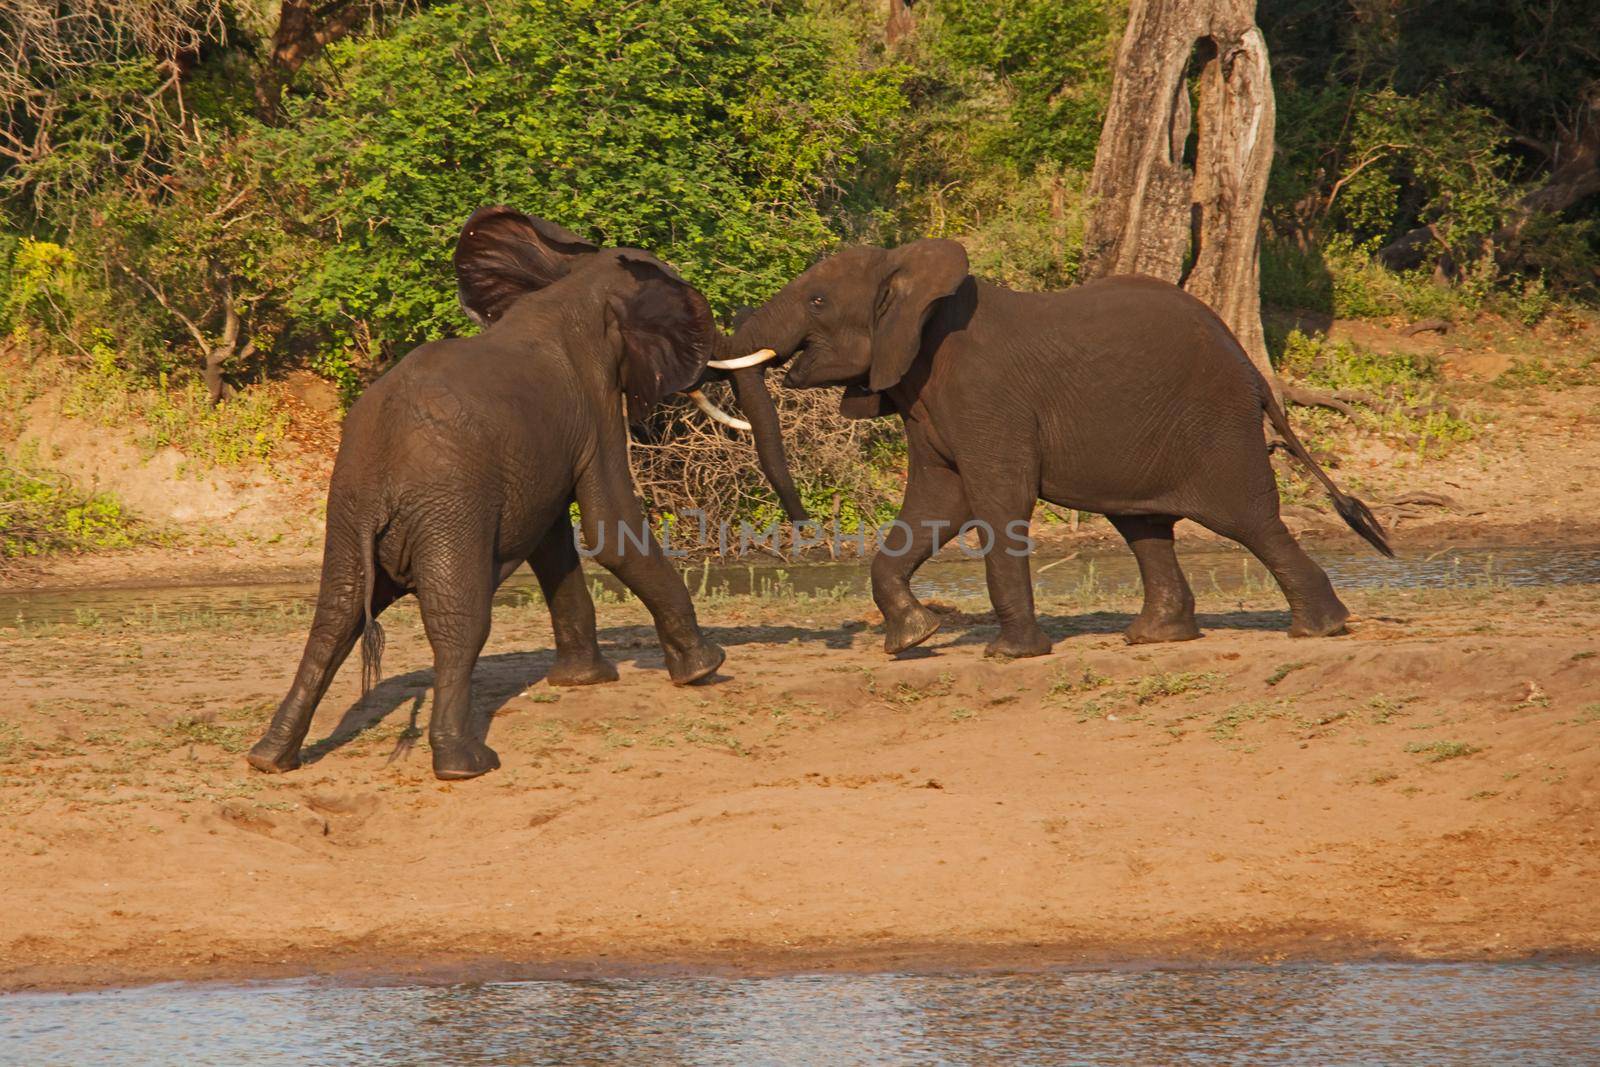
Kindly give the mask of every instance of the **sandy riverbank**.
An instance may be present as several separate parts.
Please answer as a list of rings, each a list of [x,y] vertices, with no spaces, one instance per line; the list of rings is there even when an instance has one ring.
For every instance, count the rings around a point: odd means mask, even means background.
[[[1116,596],[1041,604],[1057,648],[1048,658],[999,665],[980,658],[993,620],[957,611],[922,656],[886,660],[866,602],[736,598],[703,603],[702,619],[730,656],[716,683],[679,691],[667,685],[653,637],[637,604],[601,604],[603,638],[622,681],[586,691],[548,688],[549,628],[539,605],[501,609],[476,680],[505,769],[472,783],[438,784],[409,728],[432,677],[414,608],[389,612],[388,678],[361,704],[354,669],[340,675],[313,730],[315,762],[286,777],[253,775],[241,759],[290,678],[307,619],[295,609],[241,620],[205,614],[0,631],[0,663],[10,683],[0,741],[0,853],[8,905],[0,915],[0,985],[9,988],[327,972],[345,975],[595,973],[636,968],[931,969],[1209,959],[1510,957],[1600,950],[1600,645],[1593,633],[1600,591],[1486,589],[1350,595],[1363,619],[1347,638],[1291,643],[1275,596],[1203,604],[1204,641],[1129,649],[1118,636],[1136,602]]]

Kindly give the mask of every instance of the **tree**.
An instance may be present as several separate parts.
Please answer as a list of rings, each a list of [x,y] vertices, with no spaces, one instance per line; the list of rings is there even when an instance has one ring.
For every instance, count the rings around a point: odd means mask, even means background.
[[[1089,194],[1093,203],[1085,241],[1085,277],[1139,272],[1177,283],[1213,308],[1231,328],[1251,358],[1276,389],[1264,342],[1259,307],[1259,224],[1273,150],[1275,109],[1266,44],[1255,22],[1255,0],[1134,0],[1116,61],[1111,98],[1095,159]]]
[[[351,34],[380,16],[386,8],[396,6],[402,0],[329,0],[323,4],[309,0],[282,0],[275,29],[255,86],[258,116],[265,122],[275,122],[279,117],[284,90],[303,66],[329,45]]]

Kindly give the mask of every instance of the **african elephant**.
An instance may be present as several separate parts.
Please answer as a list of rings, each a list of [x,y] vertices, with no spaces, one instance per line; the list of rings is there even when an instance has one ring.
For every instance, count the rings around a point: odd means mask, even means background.
[[[471,778],[499,766],[497,757],[472,728],[470,672],[489,632],[492,593],[525,560],[532,565],[550,610],[557,656],[547,681],[572,686],[612,680],[618,675],[598,650],[593,602],[582,574],[568,509],[577,501],[588,546],[651,610],[673,683],[686,685],[714,673],[725,654],[701,634],[688,592],[649,531],[630,481],[624,413],[638,423],[662,397],[703,380],[721,337],[703,296],[652,255],[634,249],[599,249],[561,228],[501,206],[476,211],[461,231],[454,258],[461,304],[485,328],[470,338],[433,341],[416,348],[368,388],[348,414],[330,485],[321,584],[311,630],[293,684],[248,760],[259,771],[293,770],[316,706],[358,638],[362,644],[364,689],[377,677],[383,638],[375,617],[399,596],[415,592],[434,657],[436,698],[429,729],[434,773],[441,779]],[[741,368],[746,384],[766,399],[760,368]]]
[[[1001,630],[986,652],[1010,658],[1046,654],[1052,645],[1036,621],[1025,531],[1037,499],[1106,515],[1134,552],[1144,584],[1144,608],[1125,633],[1130,643],[1198,638],[1193,596],[1173,550],[1173,523],[1185,517],[1242,544],[1267,566],[1290,603],[1292,637],[1341,633],[1349,616],[1322,569],[1306,555],[1280,520],[1278,494],[1263,435],[1263,412],[1290,451],[1322,483],[1344,521],[1384,555],[1392,555],[1381,526],[1363,503],[1339,490],[1296,437],[1273,393],[1223,322],[1209,308],[1174,285],[1147,277],[1115,277],[1052,293],[1015,292],[975,279],[959,242],[926,238],[892,250],[856,246],[821,261],[793,280],[744,322],[731,340],[734,351],[764,350],[775,365],[793,357],[784,383],[796,387],[845,386],[841,410],[858,418],[898,413],[905,424],[910,471],[900,518],[910,528],[901,543],[887,543],[872,562],[872,590],[886,621],[886,651],[896,654],[930,637],[939,619],[914,597],[908,581],[915,570],[970,520],[981,524],[988,590]]]

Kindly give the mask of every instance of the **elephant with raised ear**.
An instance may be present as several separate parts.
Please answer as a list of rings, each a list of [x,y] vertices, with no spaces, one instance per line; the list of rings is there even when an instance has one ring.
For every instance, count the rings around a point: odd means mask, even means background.
[[[575,500],[593,555],[643,601],[653,615],[672,682],[682,685],[706,678],[723,662],[723,651],[703,637],[685,584],[651,535],[634,491],[627,461],[627,419],[640,422],[662,398],[700,382],[721,340],[704,297],[652,254],[634,249],[600,249],[555,225],[500,206],[474,212],[457,240],[455,264],[462,306],[484,329],[473,337],[429,342],[411,352],[368,388],[348,414],[330,486],[321,585],[311,629],[293,685],[248,759],[260,771],[293,770],[316,705],[358,639],[363,647],[363,690],[377,677],[383,639],[375,619],[396,598],[414,592],[434,658],[436,695],[429,728],[434,773],[445,780],[474,777],[499,765],[470,712],[471,672],[489,631],[493,591],[524,561],[531,563],[550,609],[557,655],[548,682],[578,686],[617,678],[597,645],[594,611],[568,513]]]
[[[791,360],[785,384],[802,388],[843,386],[842,411],[857,418],[897,414],[904,420],[909,450],[908,481],[900,518],[907,527],[872,560],[872,589],[886,622],[886,651],[898,654],[931,636],[939,621],[910,591],[911,574],[967,523],[976,523],[985,546],[986,578],[1001,631],[986,651],[1006,658],[1046,654],[1052,645],[1035,620],[1026,525],[1038,499],[1107,516],[1136,555],[1144,587],[1144,608],[1126,632],[1130,643],[1198,638],[1193,596],[1173,550],[1173,524],[1185,517],[1242,544],[1267,566],[1290,603],[1292,637],[1341,633],[1349,615],[1321,568],[1307,556],[1280,520],[1278,494],[1262,431],[1264,414],[1293,455],[1321,482],[1345,522],[1383,554],[1393,555],[1380,524],[1362,502],[1341,492],[1299,441],[1266,383],[1223,322],[1208,307],[1172,284],[1145,277],[1114,277],[1057,292],[1019,293],[975,279],[959,242],[928,238],[892,250],[857,246],[830,256],[796,278],[738,327],[731,347],[776,365]]]

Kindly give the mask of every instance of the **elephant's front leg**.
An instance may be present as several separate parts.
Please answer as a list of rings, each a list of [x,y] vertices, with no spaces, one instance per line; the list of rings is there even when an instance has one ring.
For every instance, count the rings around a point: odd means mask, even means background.
[[[688,590],[650,532],[635,496],[625,467],[597,461],[579,480],[578,498],[585,540],[596,558],[635,594],[652,614],[672,683],[684,686],[710,676],[725,661],[722,648],[706,640],[699,627]]]
[[[911,590],[910,579],[917,569],[946,543],[971,516],[958,473],[948,467],[927,462],[913,454],[906,492],[896,527],[880,547],[872,562],[871,573],[873,598],[885,618],[885,652],[894,655],[920,644],[939,629],[939,617],[920,602]]]
[[[556,653],[555,663],[545,679],[552,686],[578,686],[615,681],[618,677],[616,669],[602,654],[598,646],[594,605],[583,575],[570,520],[563,514],[537,546],[529,561],[534,570],[550,612]]]

